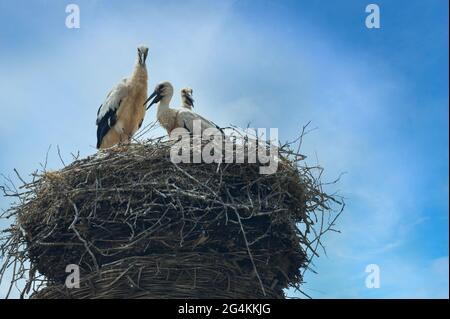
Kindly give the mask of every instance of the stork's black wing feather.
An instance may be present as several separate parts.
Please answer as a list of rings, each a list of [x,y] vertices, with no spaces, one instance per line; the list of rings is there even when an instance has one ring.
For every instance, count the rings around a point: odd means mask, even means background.
[[[222,128],[213,122],[210,122],[221,132],[222,136],[225,136],[225,133]]]
[[[113,109],[109,109],[106,113],[98,122],[97,133],[97,148],[100,148],[102,141],[104,137],[108,132],[115,124],[117,120],[116,113],[117,110]]]
[[[184,130],[185,128],[190,134],[191,137],[193,135],[193,131],[192,133],[188,127],[187,128],[186,121],[183,121]]]
[[[109,92],[104,103],[100,107],[97,113],[97,118],[96,122],[97,126],[97,149],[101,146],[103,139],[110,129],[116,124],[117,118],[117,112],[119,109],[123,99],[128,95],[127,83],[126,79],[121,82]]]

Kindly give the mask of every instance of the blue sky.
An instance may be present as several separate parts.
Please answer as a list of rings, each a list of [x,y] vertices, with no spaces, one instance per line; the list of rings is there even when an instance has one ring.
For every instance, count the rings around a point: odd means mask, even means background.
[[[318,162],[326,169],[325,180],[332,180],[342,172],[346,172],[338,185],[331,188],[347,198],[347,208],[338,225],[342,233],[329,235],[325,240],[327,252],[314,262],[317,275],[309,273],[303,290],[315,298],[449,298],[449,236],[448,59],[448,0],[376,1],[381,9],[381,29],[370,30],[365,27],[365,7],[370,1],[353,0],[331,1],[273,1],[267,0],[205,1],[71,1],[81,8],[81,29],[65,28],[65,1],[0,1],[0,150],[0,173],[13,177],[14,167],[24,175],[40,167],[49,145],[53,145],[47,166],[53,170],[61,167],[55,148],[58,144],[66,161],[78,150],[83,157],[95,153],[95,114],[110,88],[132,70],[137,45],[144,43],[150,47],[148,65],[151,87],[163,80],[170,80],[177,90],[187,85],[194,88],[197,111],[224,126],[230,124],[245,126],[250,121],[253,127],[277,127],[282,140],[295,139],[301,127],[309,121],[318,129],[308,135],[303,148],[310,164]],[[380,268],[381,287],[376,289],[365,288],[365,266],[376,263]],[[1,197],[0,208],[8,208],[9,202]],[[154,110],[147,114],[147,123],[155,118]],[[0,286],[0,296],[5,295],[5,288]],[[176,95],[174,105],[180,104]]]

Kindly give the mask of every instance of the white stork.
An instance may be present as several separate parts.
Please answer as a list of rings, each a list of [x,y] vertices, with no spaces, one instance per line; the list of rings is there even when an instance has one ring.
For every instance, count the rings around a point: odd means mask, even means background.
[[[137,57],[135,66],[132,75],[128,78],[123,79],[120,83],[109,92],[104,102],[100,107],[97,114],[97,148],[102,149],[111,147],[119,143],[129,141],[134,134],[141,126],[144,118],[146,109],[143,105],[147,98],[147,86],[148,76],[146,66],[146,60],[148,53],[148,47],[140,46],[137,50]]]
[[[181,90],[181,99],[182,103],[181,107],[184,108],[191,110],[194,106],[194,100],[192,96],[193,95],[193,91],[192,88],[186,87]]]
[[[151,107],[154,104],[159,102],[157,112],[157,118],[159,122],[166,130],[169,135],[174,128],[185,128],[192,134],[194,134],[194,121],[199,121],[196,123],[200,124],[201,132],[208,128],[215,128],[221,130],[218,126],[211,121],[206,119],[198,114],[186,108],[175,109],[170,107],[170,103],[174,90],[170,82],[163,82],[158,84],[153,92],[146,101],[145,105],[148,101],[152,100],[147,109]]]

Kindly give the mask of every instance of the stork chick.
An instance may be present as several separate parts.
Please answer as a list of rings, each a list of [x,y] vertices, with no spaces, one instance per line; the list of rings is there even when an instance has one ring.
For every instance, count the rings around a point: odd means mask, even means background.
[[[186,87],[181,90],[181,99],[182,103],[181,107],[191,110],[194,106],[194,100],[192,96],[193,95],[193,91],[192,88]]]
[[[170,134],[173,129],[178,128],[186,128],[192,135],[194,132],[194,121],[200,121],[201,133],[208,128],[215,128],[220,129],[217,125],[198,114],[186,108],[175,109],[170,107],[170,102],[174,92],[173,87],[170,82],[162,82],[156,86],[154,92],[150,95],[145,104],[149,101],[152,101],[147,108],[148,109],[154,104],[159,102],[157,112],[157,118],[162,127]]]
[[[142,124],[145,114],[146,109],[143,105],[147,98],[147,85],[148,77],[146,65],[146,60],[148,53],[148,48],[144,46],[140,46],[137,50],[137,57],[134,69],[132,75],[128,78],[123,79],[120,83],[109,92],[104,102],[100,107],[97,113],[97,149],[103,149],[108,148],[122,142],[126,142],[130,141],[135,132],[139,129]]]

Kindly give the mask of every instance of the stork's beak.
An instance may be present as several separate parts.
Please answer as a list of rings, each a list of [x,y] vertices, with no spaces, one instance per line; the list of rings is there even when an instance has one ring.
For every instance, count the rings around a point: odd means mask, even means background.
[[[191,95],[187,94],[186,97],[186,98],[188,101],[191,107],[194,107],[194,101],[195,101]]]
[[[148,105],[146,109],[148,110],[152,105],[159,102],[162,98],[161,94],[156,90],[148,97],[149,98],[145,101],[144,106],[151,100],[152,100],[150,104]]]
[[[143,54],[143,63],[145,64],[148,54],[148,50],[146,50]]]
[[[141,65],[145,66],[146,61],[148,53],[148,50],[142,50],[138,52],[139,62]]]

